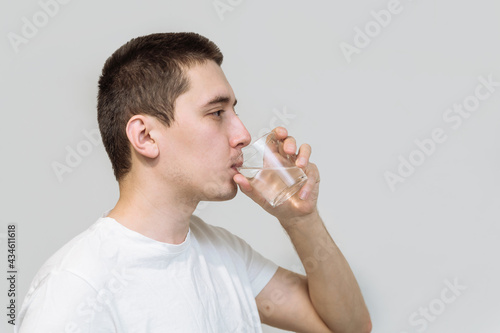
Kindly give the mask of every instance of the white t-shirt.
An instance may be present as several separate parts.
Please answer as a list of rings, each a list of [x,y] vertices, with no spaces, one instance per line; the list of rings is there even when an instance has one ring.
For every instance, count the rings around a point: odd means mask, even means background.
[[[222,228],[209,225],[197,217],[192,216],[189,231],[183,243],[176,245],[155,241],[120,224],[105,214],[88,229],[70,241],[45,262],[34,278],[18,315],[15,333],[127,333],[214,332],[262,332],[255,297],[271,279],[279,267],[252,249],[246,242]]]

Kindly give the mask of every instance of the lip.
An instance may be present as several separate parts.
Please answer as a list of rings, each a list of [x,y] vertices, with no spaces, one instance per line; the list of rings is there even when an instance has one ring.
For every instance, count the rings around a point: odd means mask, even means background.
[[[234,171],[236,173],[240,173],[238,169],[243,165],[243,161],[239,161],[235,163],[234,163],[231,167],[230,169]]]
[[[236,163],[231,166],[231,167],[236,169],[241,167],[243,164],[243,163],[244,162],[240,161]]]

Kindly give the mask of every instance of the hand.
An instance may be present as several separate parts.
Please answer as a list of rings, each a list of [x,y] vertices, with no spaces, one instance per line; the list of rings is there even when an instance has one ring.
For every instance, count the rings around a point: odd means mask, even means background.
[[[295,164],[304,171],[308,178],[301,190],[278,207],[273,207],[256,191],[245,177],[240,174],[236,174],[233,178],[234,182],[239,185],[240,190],[261,206],[268,212],[278,218],[284,227],[299,218],[314,214],[317,214],[317,201],[319,193],[319,186],[320,178],[317,166],[309,161],[311,153],[311,147],[307,144],[302,144],[298,153]],[[288,136],[287,130],[282,127],[276,127],[273,131],[277,140],[284,140],[283,150],[287,155],[295,156],[297,149],[295,138]]]

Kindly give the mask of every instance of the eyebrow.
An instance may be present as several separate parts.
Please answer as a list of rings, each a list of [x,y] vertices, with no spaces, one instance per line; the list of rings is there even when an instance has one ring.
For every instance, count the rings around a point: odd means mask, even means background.
[[[216,96],[209,101],[203,105],[203,107],[207,107],[212,105],[221,103],[225,104],[229,103],[230,99],[230,97],[226,96],[218,95],[220,96]],[[233,106],[233,107],[237,104],[237,100],[235,99]]]

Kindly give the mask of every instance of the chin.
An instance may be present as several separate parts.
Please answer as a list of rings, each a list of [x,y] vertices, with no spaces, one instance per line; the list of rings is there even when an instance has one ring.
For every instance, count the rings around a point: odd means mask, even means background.
[[[224,201],[233,199],[236,196],[237,192],[237,188],[235,185],[232,189],[225,191],[224,190],[221,194],[220,192],[220,197],[215,201]]]
[[[238,188],[234,180],[229,183],[224,185],[213,186],[209,186],[205,187],[204,192],[204,197],[203,201],[225,201],[233,199],[237,195]]]
[[[233,199],[236,195],[238,190],[237,189],[236,187],[234,190],[235,191],[233,191],[229,194],[228,195],[224,200],[229,200]]]

